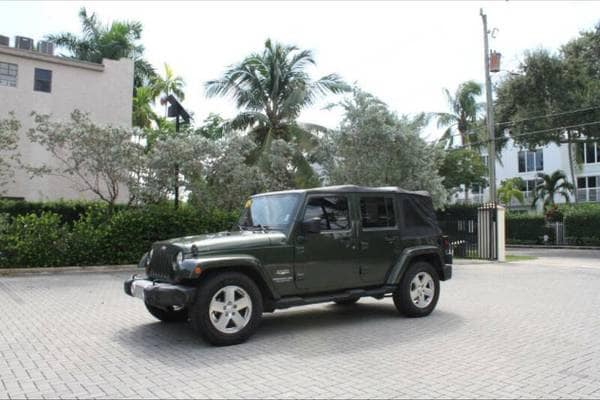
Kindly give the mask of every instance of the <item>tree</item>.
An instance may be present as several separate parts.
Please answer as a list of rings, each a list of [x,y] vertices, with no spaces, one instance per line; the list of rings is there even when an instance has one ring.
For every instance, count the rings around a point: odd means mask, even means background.
[[[600,138],[600,125],[596,123],[600,118],[600,84],[598,78],[600,69],[597,49],[600,48],[600,30],[597,26],[595,31],[584,32],[577,38],[565,45],[557,55],[543,49],[526,53],[518,74],[510,76],[500,83],[497,90],[496,117],[500,129],[507,129],[516,143],[529,148],[533,148],[551,143],[568,145],[571,183],[576,184],[575,173],[576,156],[573,145],[580,140]]]
[[[516,199],[521,204],[523,204],[524,200],[522,189],[524,185],[523,178],[517,177],[504,180],[501,183],[497,193],[499,198],[500,202],[507,206],[511,203],[512,199]]]
[[[531,207],[536,207],[537,201],[543,201],[544,207],[545,209],[555,205],[555,196],[558,195],[565,197],[566,202],[570,202],[570,193],[574,191],[574,186],[568,181],[566,176],[563,171],[558,170],[549,175],[538,172],[538,176],[542,181],[536,185],[535,192],[535,196]]]
[[[188,129],[182,132],[155,136],[152,146],[148,148],[143,159],[144,165],[141,172],[141,176],[133,190],[135,197],[139,202],[150,203],[155,203],[169,199],[176,192],[175,188],[181,189],[183,193],[191,190],[192,184],[203,177],[205,163],[210,153],[208,140],[198,135],[193,135]]]
[[[85,7],[80,9],[79,16],[81,21],[82,35],[78,37],[72,33],[66,32],[46,36],[48,40],[69,51],[73,57],[85,61],[101,63],[103,58],[117,60],[121,58],[129,58],[134,60],[134,87],[139,87],[148,84],[156,75],[153,67],[143,57],[144,48],[139,42],[143,30],[141,22],[114,21],[109,25],[103,25],[98,19],[95,13],[88,15]]]
[[[330,133],[324,147],[327,154],[326,161],[323,165],[325,178],[330,184],[353,184],[373,186],[398,186],[411,190],[425,190],[431,193],[434,202],[438,207],[446,202],[447,192],[443,185],[443,178],[437,173],[443,159],[442,148],[428,143],[419,136],[427,121],[426,115],[420,114],[414,117],[398,116],[390,111],[386,104],[370,94],[355,88],[351,99],[347,99],[339,104],[344,109],[344,116],[339,131]]]
[[[225,120],[218,114],[214,113],[210,113],[204,120],[202,126],[196,129],[195,133],[200,135],[208,139],[215,140],[223,138],[224,134],[224,126]]]
[[[11,181],[14,174],[14,166],[20,159],[20,155],[17,150],[18,146],[18,132],[21,126],[19,122],[15,117],[14,113],[10,113],[7,119],[0,119],[0,194],[3,190],[1,188]]]
[[[468,81],[459,85],[454,95],[451,95],[448,89],[443,89],[451,112],[444,112],[436,113],[438,128],[444,127],[446,130],[441,139],[446,143],[448,147],[452,147],[455,134],[457,130],[461,140],[460,146],[468,146],[471,140],[471,136],[475,136],[473,130],[477,120],[482,104],[477,101],[477,97],[481,95],[482,91],[482,85],[474,81]]]
[[[133,99],[133,111],[132,120],[133,126],[146,129],[151,128],[152,122],[157,120],[157,116],[152,107],[155,100],[155,92],[153,88],[145,86],[135,88],[135,95]]]
[[[165,105],[165,117],[167,117],[168,104],[166,100],[169,95],[174,95],[178,100],[183,101],[185,97],[183,90],[185,83],[182,77],[176,76],[172,68],[166,63],[164,65],[164,76],[156,75],[152,84],[156,94],[162,94],[161,103]]]
[[[466,193],[475,185],[482,186],[487,183],[485,176],[487,173],[487,168],[483,162],[480,154],[473,150],[466,148],[460,148],[456,149],[447,149],[445,157],[438,173],[444,178],[443,183],[445,188],[450,191],[464,185],[464,189]]]
[[[290,160],[298,174],[313,174],[309,164],[311,152],[316,148],[318,141],[311,132],[324,131],[324,128],[313,124],[298,123],[297,118],[303,109],[314,104],[318,97],[345,92],[349,89],[339,76],[335,74],[327,75],[315,81],[311,79],[307,71],[308,67],[316,64],[311,50],[301,50],[297,47],[273,42],[269,38],[262,53],[251,54],[239,63],[228,68],[220,79],[207,82],[205,91],[209,97],[220,96],[228,96],[232,98],[241,112],[225,125],[229,129],[249,130],[249,135],[256,144],[256,149],[249,157],[252,163],[258,164],[271,147],[271,143],[277,139],[296,144],[297,151]],[[262,168],[266,168],[267,162],[262,162]],[[311,181],[307,177],[303,177],[307,181]]]
[[[143,147],[132,141],[132,137],[141,134],[136,130],[107,126],[100,126],[93,123],[86,114],[76,110],[72,114],[69,122],[51,122],[50,116],[33,113],[35,126],[27,132],[29,140],[42,146],[53,156],[55,161],[38,165],[27,165],[26,169],[34,176],[43,176],[50,175],[59,176],[71,181],[76,189],[93,193],[112,208],[119,198],[123,188],[131,183],[132,177],[131,171],[139,170],[137,164],[142,159]]]

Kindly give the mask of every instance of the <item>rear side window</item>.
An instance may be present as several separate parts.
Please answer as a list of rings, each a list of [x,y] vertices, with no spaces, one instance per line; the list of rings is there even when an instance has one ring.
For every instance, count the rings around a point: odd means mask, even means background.
[[[430,226],[420,211],[409,199],[404,199],[402,203],[404,222],[405,228],[409,229],[422,228],[427,228]]]
[[[328,197],[312,197],[307,204],[303,221],[307,222],[315,218],[319,218],[321,222],[321,230],[346,230],[350,228],[350,222],[348,205],[348,201],[346,197],[334,196]]]
[[[394,211],[393,198],[377,197],[365,197],[360,199],[360,207],[362,226],[364,228],[377,228],[396,227],[396,220]]]

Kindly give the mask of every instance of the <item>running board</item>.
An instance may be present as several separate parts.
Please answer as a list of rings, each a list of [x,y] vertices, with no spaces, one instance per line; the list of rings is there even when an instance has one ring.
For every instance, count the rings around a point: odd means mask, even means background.
[[[297,296],[289,297],[285,297],[275,301],[273,305],[275,309],[283,309],[296,306],[307,305],[327,302],[338,301],[370,296],[371,297],[380,298],[387,297],[396,287],[391,285],[372,289],[353,289],[340,292],[302,297]]]

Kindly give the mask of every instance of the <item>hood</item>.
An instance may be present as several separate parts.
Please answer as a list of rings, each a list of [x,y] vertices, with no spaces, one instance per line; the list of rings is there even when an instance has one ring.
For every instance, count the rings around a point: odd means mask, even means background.
[[[281,243],[285,241],[286,237],[282,232],[276,231],[241,231],[237,232],[222,232],[211,234],[206,234],[177,238],[159,242],[158,244],[167,244],[179,247],[186,253],[198,252],[197,253],[215,252],[229,250],[242,250],[250,248],[263,247]]]

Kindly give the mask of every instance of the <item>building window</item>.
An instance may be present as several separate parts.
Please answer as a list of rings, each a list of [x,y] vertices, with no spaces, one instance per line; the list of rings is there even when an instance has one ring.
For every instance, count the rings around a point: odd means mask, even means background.
[[[533,151],[519,151],[518,156],[518,171],[521,173],[525,172],[538,171],[543,171],[543,149],[538,149]]]
[[[587,177],[578,177],[577,181],[577,185],[578,189],[593,188],[599,187],[600,185],[600,175],[599,177],[595,176],[589,176]]]
[[[600,143],[596,142],[584,142],[578,144],[578,158],[585,164],[589,164],[600,163]]]
[[[34,90],[44,92],[50,93],[52,85],[52,71],[43,69],[35,68],[34,86]]]
[[[16,64],[0,62],[0,86],[16,87],[17,83],[18,66]]]

